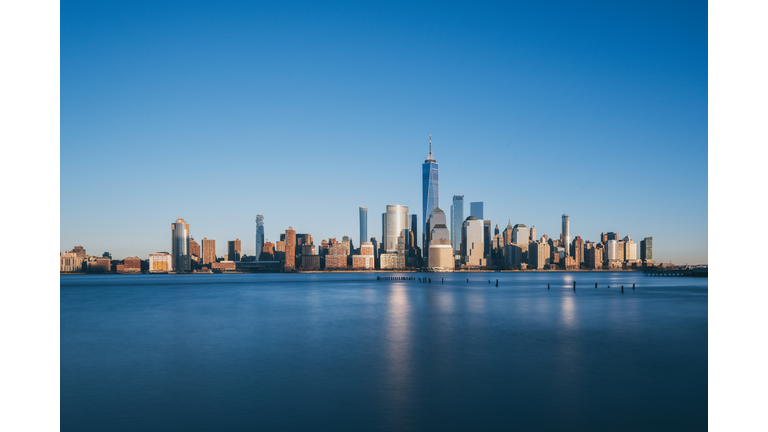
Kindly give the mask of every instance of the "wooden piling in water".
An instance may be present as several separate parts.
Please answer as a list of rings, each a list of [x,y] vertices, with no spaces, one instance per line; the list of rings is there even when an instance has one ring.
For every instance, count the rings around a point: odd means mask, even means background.
[[[624,288],[622,284],[621,289],[621,293],[624,293]]]
[[[549,283],[547,287],[549,291],[550,288],[550,284]]]
[[[635,290],[635,283],[633,283],[632,289]]]

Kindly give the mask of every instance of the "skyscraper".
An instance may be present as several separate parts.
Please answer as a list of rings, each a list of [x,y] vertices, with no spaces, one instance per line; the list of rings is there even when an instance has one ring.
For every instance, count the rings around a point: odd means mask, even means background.
[[[429,154],[422,166],[423,203],[423,214],[422,218],[423,224],[423,232],[426,233],[426,225],[427,217],[431,214],[433,210],[439,206],[438,168],[438,164],[433,157],[431,147],[431,132],[429,138]],[[422,249],[426,250],[428,245],[422,243]]]
[[[473,202],[471,203],[470,204],[470,216],[473,216],[479,220],[483,220],[483,202]]]
[[[190,245],[190,234],[189,225],[183,219],[179,218],[172,224],[172,251],[173,269],[177,271],[189,271],[191,268]]]
[[[429,232],[428,256],[427,267],[431,268],[454,269],[453,249],[451,246],[449,231],[446,225],[446,217],[443,211],[437,207],[432,213],[428,222]]]
[[[211,239],[203,238],[201,246],[202,246],[202,256],[201,265],[209,265],[216,261],[215,240]]]
[[[255,260],[257,261],[260,260],[260,254],[262,253],[264,246],[264,219],[263,214],[257,214],[256,221],[256,242],[255,244],[256,256]]]
[[[564,247],[566,256],[570,254],[570,245],[571,241],[570,234],[569,220],[569,216],[562,214],[562,229],[563,243],[565,243],[560,246]]]
[[[653,237],[647,237],[640,241],[640,259],[644,261],[653,261]]]
[[[295,255],[296,237],[295,230],[290,226],[285,233],[285,252],[284,271],[295,271]]]
[[[473,216],[469,216],[464,222],[462,226],[462,248],[461,250],[462,262],[468,266],[485,266],[486,262],[484,256],[484,235],[483,231],[484,227],[484,223]]]
[[[382,214],[382,253],[397,253],[398,236],[406,236],[409,228],[408,213],[408,207],[399,205],[387,205],[386,212]]]
[[[241,255],[241,242],[238,238],[234,241],[228,241],[228,257],[229,261],[240,261]]]
[[[461,230],[464,219],[463,203],[464,199],[464,195],[453,195],[453,203],[451,207],[451,220],[450,233],[454,252],[459,252],[461,249]]]
[[[536,240],[536,231],[535,226],[532,226],[530,229],[530,233],[529,242],[537,241]]]
[[[528,228],[523,224],[516,224],[512,230],[512,244],[523,245],[529,243],[529,237]]]
[[[360,231],[360,245],[361,245],[368,240],[367,232],[367,207],[359,207]]]

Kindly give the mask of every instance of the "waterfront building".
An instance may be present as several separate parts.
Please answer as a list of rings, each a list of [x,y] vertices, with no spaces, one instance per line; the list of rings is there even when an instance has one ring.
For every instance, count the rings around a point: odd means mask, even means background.
[[[325,258],[325,268],[330,270],[335,269],[347,269],[347,252],[346,247],[340,243],[336,243],[331,245],[329,249],[329,254]]]
[[[462,248],[461,253],[462,263],[468,267],[474,267],[485,266],[486,262],[484,256],[484,246],[483,242],[484,234],[483,232],[484,222],[471,215],[464,222],[462,226]]]
[[[82,272],[83,257],[74,252],[65,252],[60,254],[60,272]]]
[[[626,236],[623,241],[625,246],[624,251],[624,261],[637,261],[637,246],[636,242],[633,242],[629,236]]]
[[[397,253],[398,236],[406,236],[409,229],[408,207],[399,205],[386,205],[386,212],[382,214],[382,251],[386,253]]]
[[[585,267],[589,269],[601,269],[603,266],[603,249],[596,246],[592,247],[585,248]]]
[[[157,252],[149,255],[149,273],[165,273],[173,271],[173,260],[171,254],[164,252]]]
[[[190,232],[189,225],[183,219],[179,218],[172,224],[172,244],[173,268],[177,271],[191,271],[190,243]]]
[[[461,229],[464,219],[464,210],[463,205],[464,199],[464,195],[453,195],[453,202],[451,206],[451,223],[450,230],[453,249],[454,247],[454,253],[460,252],[461,248]]]
[[[611,261],[619,261],[618,249],[619,249],[618,241],[612,239],[607,241],[606,246],[606,253],[603,260],[610,262]]]
[[[512,236],[511,243],[521,245],[529,243],[529,235],[528,228],[523,224],[516,224],[512,229]]]
[[[241,242],[238,238],[234,241],[228,241],[228,259],[232,261],[240,261],[241,257]]]
[[[536,231],[535,226],[531,226],[530,231],[529,242],[536,241]]]
[[[290,226],[285,233],[285,252],[284,271],[288,272],[296,270],[295,265],[296,256],[295,251],[296,243],[295,230]]]
[[[201,265],[209,265],[213,262],[216,262],[215,241],[216,240],[204,238],[202,241],[202,256]]]
[[[302,255],[301,258],[301,263],[300,263],[302,271],[316,271],[320,270],[320,255],[309,254],[307,255]]]
[[[341,243],[345,248],[347,257],[348,256],[352,254],[352,244],[350,238],[347,236],[343,236],[342,239]]]
[[[576,236],[571,246],[571,254],[574,258],[579,267],[584,262],[584,243],[580,236]]]
[[[87,256],[86,251],[82,246],[75,246],[72,251],[69,252],[72,253],[73,253],[80,257],[84,257]]]
[[[640,241],[640,259],[645,262],[649,261],[653,261],[653,237],[647,237]]]
[[[561,245],[564,249],[566,255],[570,255],[570,246],[571,240],[570,233],[569,216],[563,213],[562,218],[562,243]]]
[[[418,246],[418,241],[417,218],[417,214],[410,214],[410,224],[409,224],[411,235],[410,239],[409,252],[409,256],[413,258],[414,262],[414,267],[418,262],[419,257],[420,259],[420,250]],[[422,246],[424,245],[424,241],[422,238]]]
[[[607,234],[605,232],[601,232],[600,239],[600,243],[606,244],[608,240]]]
[[[111,273],[111,259],[104,257],[87,257],[86,259],[87,271],[90,273]]]
[[[134,256],[132,257],[128,257],[123,260],[123,267],[122,269],[124,273],[140,273],[142,270],[142,260],[138,257]]]
[[[261,255],[260,255],[264,248],[264,244],[265,240],[264,235],[264,218],[263,214],[257,214],[256,219],[256,236],[255,243],[256,259],[257,261],[261,260]]]
[[[524,244],[508,244],[504,246],[505,252],[505,266],[508,268],[518,268],[523,269],[527,262],[529,251],[529,242]]]
[[[271,242],[265,242],[261,252],[259,256],[259,261],[277,261],[275,258],[275,245]]]
[[[565,270],[578,270],[580,267],[578,263],[577,262],[575,257],[571,255],[568,255],[564,257],[563,261]]]
[[[431,146],[431,132],[429,138],[429,153],[425,161],[422,166],[422,193],[423,213],[422,217],[423,223],[423,231],[426,235],[426,222],[427,218],[435,208],[439,207],[439,198],[438,165],[433,156]],[[426,249],[426,244],[422,243],[423,249]]]
[[[375,268],[375,264],[374,247],[372,242],[361,242],[360,253],[361,254],[353,256],[353,269],[371,270]]]
[[[359,207],[359,224],[360,234],[359,241],[361,245],[368,239],[367,232],[367,207]]]
[[[190,258],[196,268],[199,266],[201,258],[201,250],[200,245],[193,239],[195,238],[190,238]]]
[[[450,232],[447,226],[447,222],[445,214],[441,209],[437,208],[431,213],[427,227],[429,231],[428,240],[427,267],[431,268],[450,269],[454,269],[453,249],[450,238]]]
[[[470,216],[472,216],[479,220],[483,220],[483,202],[471,202],[470,205]]]
[[[297,251],[299,251],[301,256],[306,255],[314,255],[316,254],[315,250],[315,245],[309,244],[303,244],[299,247],[301,248],[297,247]]]
[[[528,259],[529,268],[534,269],[543,269],[550,264],[550,247],[548,242],[543,241],[529,242]]]
[[[399,269],[398,261],[398,257],[396,253],[382,253],[380,256],[380,267],[382,270],[387,269]]]

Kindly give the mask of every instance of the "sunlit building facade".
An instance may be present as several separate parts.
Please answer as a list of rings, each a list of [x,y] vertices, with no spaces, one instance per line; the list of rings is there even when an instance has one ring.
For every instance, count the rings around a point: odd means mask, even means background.
[[[397,253],[398,247],[398,237],[408,235],[409,226],[408,207],[399,205],[387,205],[386,212],[382,214],[382,253]]]
[[[190,239],[191,238],[189,226],[183,219],[179,218],[172,225],[172,254],[173,268],[177,271],[191,271]]]
[[[431,135],[430,133],[429,146],[429,153],[425,161],[422,166],[423,206],[423,214],[422,218],[423,224],[423,231],[426,235],[426,224],[427,218],[435,208],[439,207],[439,188],[438,165],[432,154],[431,145]],[[426,249],[427,245],[423,243],[422,248]]]
[[[451,221],[450,232],[452,241],[452,245],[455,253],[460,252],[461,238],[461,230],[464,219],[464,206],[463,208],[464,199],[464,195],[454,195],[451,207]]]

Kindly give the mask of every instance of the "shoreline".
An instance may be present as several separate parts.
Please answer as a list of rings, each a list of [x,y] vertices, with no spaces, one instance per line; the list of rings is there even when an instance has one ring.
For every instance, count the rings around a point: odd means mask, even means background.
[[[258,272],[236,271],[212,272],[188,272],[180,273],[174,272],[162,273],[158,272],[152,273],[147,272],[115,273],[111,272],[107,273],[60,272],[60,276],[93,275],[200,275],[223,274],[323,274],[346,273],[420,273],[429,274],[464,273],[535,273],[550,272],[554,273],[559,272],[642,272],[644,269],[580,269],[564,270],[560,269],[522,270],[507,269],[501,270],[484,269],[470,270],[457,270],[436,272],[413,269],[393,270],[384,269],[386,270],[330,270],[308,271],[282,272]]]

